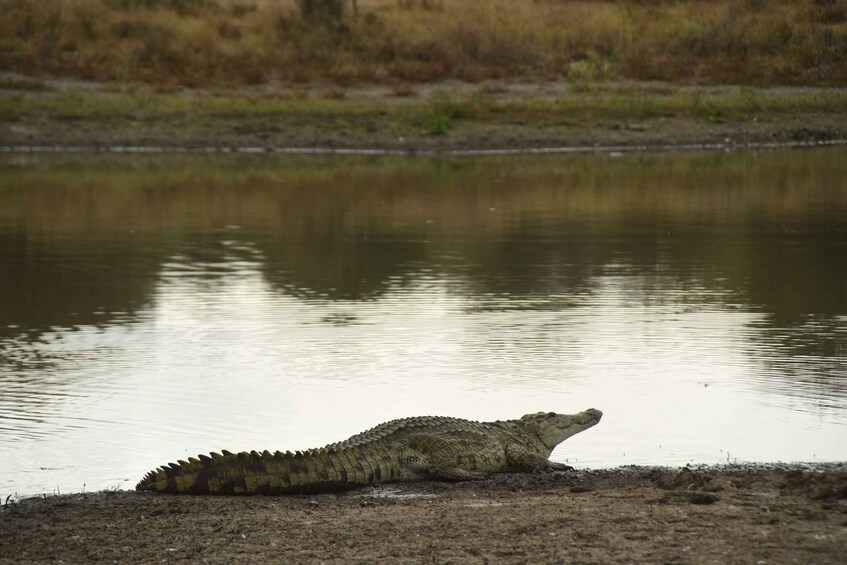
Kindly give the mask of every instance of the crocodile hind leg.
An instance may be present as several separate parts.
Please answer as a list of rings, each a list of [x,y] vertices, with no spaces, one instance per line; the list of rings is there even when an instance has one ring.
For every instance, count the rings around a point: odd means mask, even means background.
[[[440,467],[430,466],[428,472],[435,478],[445,481],[458,481],[479,480],[483,480],[487,478],[487,474],[474,471],[468,471],[458,467]]]
[[[438,480],[452,481],[482,480],[488,477],[485,473],[477,471],[477,464],[476,457],[467,455],[473,452],[472,447],[466,439],[453,437],[446,438],[422,435],[410,438],[409,446],[421,454],[422,463],[427,475]]]

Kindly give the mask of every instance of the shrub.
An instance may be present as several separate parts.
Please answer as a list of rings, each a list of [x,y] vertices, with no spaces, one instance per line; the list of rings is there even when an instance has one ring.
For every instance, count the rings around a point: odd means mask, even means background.
[[[346,0],[299,0],[299,5],[301,14],[304,20],[314,23],[327,24],[336,24],[341,21],[344,15]]]

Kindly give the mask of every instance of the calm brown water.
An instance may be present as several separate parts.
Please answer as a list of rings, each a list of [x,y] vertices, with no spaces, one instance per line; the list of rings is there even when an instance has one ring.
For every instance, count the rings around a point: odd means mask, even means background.
[[[436,413],[487,421],[542,410],[572,412],[595,406],[606,412],[603,424],[562,444],[553,459],[587,467],[739,461],[847,460],[847,154],[837,150],[490,158],[449,160],[246,157],[4,157],[0,164],[0,496],[131,487],[150,467],[216,449],[300,449],[334,442],[390,418]]]

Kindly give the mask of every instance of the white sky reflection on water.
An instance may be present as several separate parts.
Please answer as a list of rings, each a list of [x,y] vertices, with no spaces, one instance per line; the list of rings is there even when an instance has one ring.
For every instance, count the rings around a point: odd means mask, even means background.
[[[621,276],[596,281],[595,293],[562,310],[494,309],[475,311],[474,299],[446,290],[462,283],[426,275],[414,284],[395,288],[371,302],[304,300],[271,290],[256,266],[243,265],[213,282],[188,276],[174,263],[164,269],[152,308],[137,324],[66,333],[37,347],[47,356],[74,352],[56,368],[66,374],[86,370],[85,392],[54,404],[37,437],[31,438],[23,457],[9,449],[0,465],[5,485],[27,492],[74,491],[128,484],[153,465],[217,449],[302,449],[337,441],[389,418],[436,413],[482,420],[509,418],[540,410],[572,412],[596,406],[606,413],[601,425],[567,441],[555,453],[553,459],[590,467],[641,464],[715,463],[724,461],[839,460],[847,458],[843,410],[785,410],[781,394],[751,385],[750,375],[768,370],[747,336],[758,314],[707,309],[696,311],[670,304],[651,306],[633,301]],[[40,461],[76,462],[40,469]],[[104,470],[90,478],[92,465]]]

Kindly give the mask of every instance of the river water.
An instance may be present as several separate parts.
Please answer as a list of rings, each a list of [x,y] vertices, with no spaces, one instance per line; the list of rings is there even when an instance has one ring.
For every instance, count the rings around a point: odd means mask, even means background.
[[[160,464],[219,449],[304,449],[337,441],[391,418],[433,414],[484,420],[511,418],[538,411],[576,412],[594,406],[606,413],[600,425],[570,439],[555,451],[552,459],[584,467],[653,464],[846,460],[847,450],[847,153],[842,149],[447,159],[235,156],[5,156],[0,163],[0,497],[132,487],[145,472]]]

